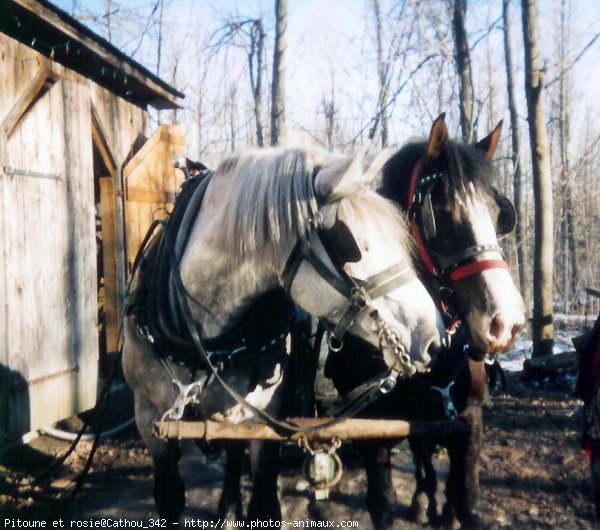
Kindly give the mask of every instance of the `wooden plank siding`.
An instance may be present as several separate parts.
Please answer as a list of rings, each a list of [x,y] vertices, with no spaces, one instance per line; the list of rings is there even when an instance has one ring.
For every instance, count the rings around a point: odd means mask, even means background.
[[[10,253],[6,270],[8,288],[6,302],[10,325],[6,328],[8,365],[16,378],[11,383],[11,405],[8,421],[8,431],[22,433],[54,422],[94,405],[96,395],[98,344],[96,326],[96,301],[95,231],[93,209],[92,155],[90,137],[89,93],[87,86],[63,80],[55,83],[17,124],[8,138],[6,164],[25,174],[4,175],[4,190],[2,208],[5,213],[4,233]],[[57,175],[56,179],[27,176],[27,172]],[[69,112],[78,107],[84,112]]]
[[[170,163],[172,153],[183,154],[185,142],[180,130],[174,129],[177,140],[172,144],[161,142],[149,155],[137,156],[148,135],[148,111],[8,36],[0,32],[0,220],[0,451],[6,442],[94,406],[97,394],[99,350],[98,323],[98,282],[96,228],[96,201],[100,206],[102,222],[104,280],[112,285],[105,300],[106,320],[111,322],[107,351],[116,349],[118,317],[122,308],[130,250],[126,243],[134,246],[143,225],[150,222],[158,204],[164,211],[183,177],[175,175]],[[140,210],[127,212],[133,219],[126,219],[124,167],[132,167],[128,175],[141,195],[146,194],[153,202],[136,202]],[[95,176],[99,156],[108,171]],[[135,225],[134,235],[126,234],[126,226]],[[34,6],[35,0],[28,0],[21,4]],[[166,169],[169,181],[161,174]]]

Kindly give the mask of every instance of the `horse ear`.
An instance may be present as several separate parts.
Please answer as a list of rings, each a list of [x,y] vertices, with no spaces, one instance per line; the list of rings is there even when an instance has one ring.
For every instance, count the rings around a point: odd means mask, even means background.
[[[365,154],[369,147],[368,143],[352,158],[338,161],[319,170],[315,177],[314,184],[315,194],[321,198],[328,198],[341,197],[357,189],[364,179],[363,174],[364,173],[363,162]]]
[[[448,146],[449,140],[448,132],[445,123],[445,113],[441,113],[433,122],[427,146],[427,157],[433,160],[438,158],[442,150]]]
[[[376,176],[387,162],[395,153],[397,150],[397,146],[388,146],[375,156],[369,156],[365,158],[365,167],[364,180],[369,183],[373,181]]]
[[[493,131],[487,136],[475,144],[475,148],[476,147],[484,152],[488,159],[492,158],[497,148],[500,139],[503,120],[500,121]]]

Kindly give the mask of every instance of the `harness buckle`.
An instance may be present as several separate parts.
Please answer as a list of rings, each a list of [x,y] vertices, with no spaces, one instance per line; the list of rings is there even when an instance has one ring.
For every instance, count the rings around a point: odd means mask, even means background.
[[[370,300],[370,298],[366,292],[362,287],[358,286],[354,286],[351,290],[351,295],[352,305],[353,305],[362,311],[366,308]]]
[[[310,218],[309,223],[309,224],[313,229],[318,230],[322,228],[323,226],[324,221],[323,214],[318,209],[314,214],[314,216]]]

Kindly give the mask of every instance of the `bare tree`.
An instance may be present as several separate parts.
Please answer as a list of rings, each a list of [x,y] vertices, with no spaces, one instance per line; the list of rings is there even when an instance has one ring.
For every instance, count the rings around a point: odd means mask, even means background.
[[[223,49],[227,50],[231,46],[245,49],[247,59],[248,73],[253,101],[253,113],[255,125],[256,144],[262,147],[264,143],[263,108],[263,77],[264,69],[263,64],[265,52],[265,33],[262,19],[243,18],[245,19],[233,19],[228,21],[211,35],[209,47],[212,56],[216,55]]]
[[[264,141],[262,117],[262,81],[265,33],[261,19],[255,19],[252,23],[250,31],[250,48],[248,52],[248,57],[249,73],[254,105],[254,115],[256,127],[256,137],[257,145],[261,147],[264,145]]]
[[[569,85],[568,54],[567,47],[569,39],[567,33],[566,8],[565,1],[562,0],[560,16],[560,34],[558,55],[561,72],[559,83],[559,118],[558,122],[560,147],[560,192],[561,203],[560,226],[560,245],[562,266],[561,271],[561,285],[563,297],[563,309],[566,313],[570,309],[572,296],[576,293],[578,277],[577,258],[575,250],[575,245],[573,201],[573,185],[571,175],[568,147],[570,134],[569,105]]]
[[[526,212],[523,199],[523,176],[521,171],[520,148],[521,143],[518,113],[516,104],[511,45],[509,6],[509,0],[503,0],[503,18],[504,50],[507,81],[507,94],[510,117],[513,172],[513,183],[514,203],[517,216],[517,220],[515,232],[517,253],[519,281],[521,293],[528,308],[531,298],[531,287],[529,273],[529,265],[528,248],[526,242]]]
[[[532,165],[535,211],[535,242],[533,288],[534,300],[532,329],[533,333],[533,356],[551,355],[554,340],[553,309],[553,209],[552,183],[549,160],[549,147],[543,96],[543,80],[544,72],[541,61],[536,0],[522,0],[522,17],[525,63],[525,88],[528,111],[529,133],[532,158]]]
[[[454,0],[453,5],[453,11],[452,24],[454,37],[455,49],[455,62],[459,80],[459,93],[460,121],[463,138],[466,142],[473,142],[473,107],[472,84],[471,63],[465,22],[467,7],[467,0]]]
[[[287,0],[275,0],[275,12],[276,20],[275,41],[273,59],[272,90],[271,119],[271,145],[282,144],[286,142],[285,111],[285,62],[287,19]]]
[[[332,68],[330,73],[331,81],[330,93],[328,97],[324,93],[322,97],[321,104],[322,111],[325,119],[325,136],[327,148],[329,151],[333,151],[334,145],[335,122],[338,111],[335,96],[335,90],[334,73]]]
[[[387,112],[390,66],[384,55],[383,41],[384,37],[383,33],[380,0],[372,0],[375,22],[376,40],[377,66],[379,86],[379,91],[377,107],[377,114],[369,133],[369,139],[373,139],[379,123],[381,127],[381,135],[382,147],[386,146],[388,142],[388,123]]]

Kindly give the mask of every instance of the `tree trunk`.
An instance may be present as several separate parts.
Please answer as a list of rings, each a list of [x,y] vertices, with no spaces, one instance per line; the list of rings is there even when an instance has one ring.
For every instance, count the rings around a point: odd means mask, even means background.
[[[250,50],[248,54],[249,73],[254,105],[254,113],[256,128],[256,139],[258,147],[264,147],[264,141],[262,115],[262,74],[263,70],[262,65],[264,50],[264,45],[265,35],[261,19],[253,20],[250,32]]]
[[[467,0],[454,0],[453,7],[453,29],[455,49],[455,62],[459,80],[459,93],[460,119],[461,129],[464,141],[469,142],[473,142],[473,110],[472,87],[472,80],[470,56],[466,30],[465,21],[467,6]]]
[[[562,202],[561,215],[561,232],[562,274],[561,283],[563,294],[563,311],[567,313],[571,309],[573,297],[576,295],[578,278],[577,261],[575,250],[575,241],[573,211],[573,182],[571,182],[571,174],[568,147],[570,134],[569,115],[569,70],[567,66],[568,54],[566,49],[568,38],[566,24],[566,8],[564,0],[561,3],[561,37],[559,43],[559,60],[561,65],[559,105],[560,112],[559,121],[560,152],[561,160],[561,198]]]
[[[533,321],[533,356],[551,355],[554,339],[553,308],[553,207],[552,186],[549,159],[549,149],[543,97],[543,75],[539,38],[536,0],[522,0],[522,16],[525,59],[525,89],[527,101],[529,131],[532,159],[532,165],[535,211],[535,240],[533,290],[534,298]]]
[[[271,123],[271,145],[282,144],[286,142],[285,113],[285,62],[286,40],[287,16],[287,0],[275,0],[276,27],[273,63],[272,90]]]
[[[379,86],[379,92],[377,110],[377,114],[369,134],[370,139],[374,139],[379,123],[381,126],[381,135],[382,147],[386,147],[388,142],[388,121],[387,117],[388,93],[389,86],[388,82],[389,66],[384,56],[383,45],[383,33],[380,2],[379,0],[373,0],[373,6],[376,28],[377,65]]]
[[[507,92],[511,126],[512,156],[514,176],[513,181],[514,204],[517,215],[517,221],[515,231],[520,289],[527,308],[531,300],[531,287],[529,271],[529,256],[526,237],[527,225],[526,212],[523,199],[523,177],[521,172],[520,155],[520,132],[518,120],[518,114],[516,106],[510,34],[509,5],[509,0],[503,0],[503,21],[505,61],[507,80]]]

